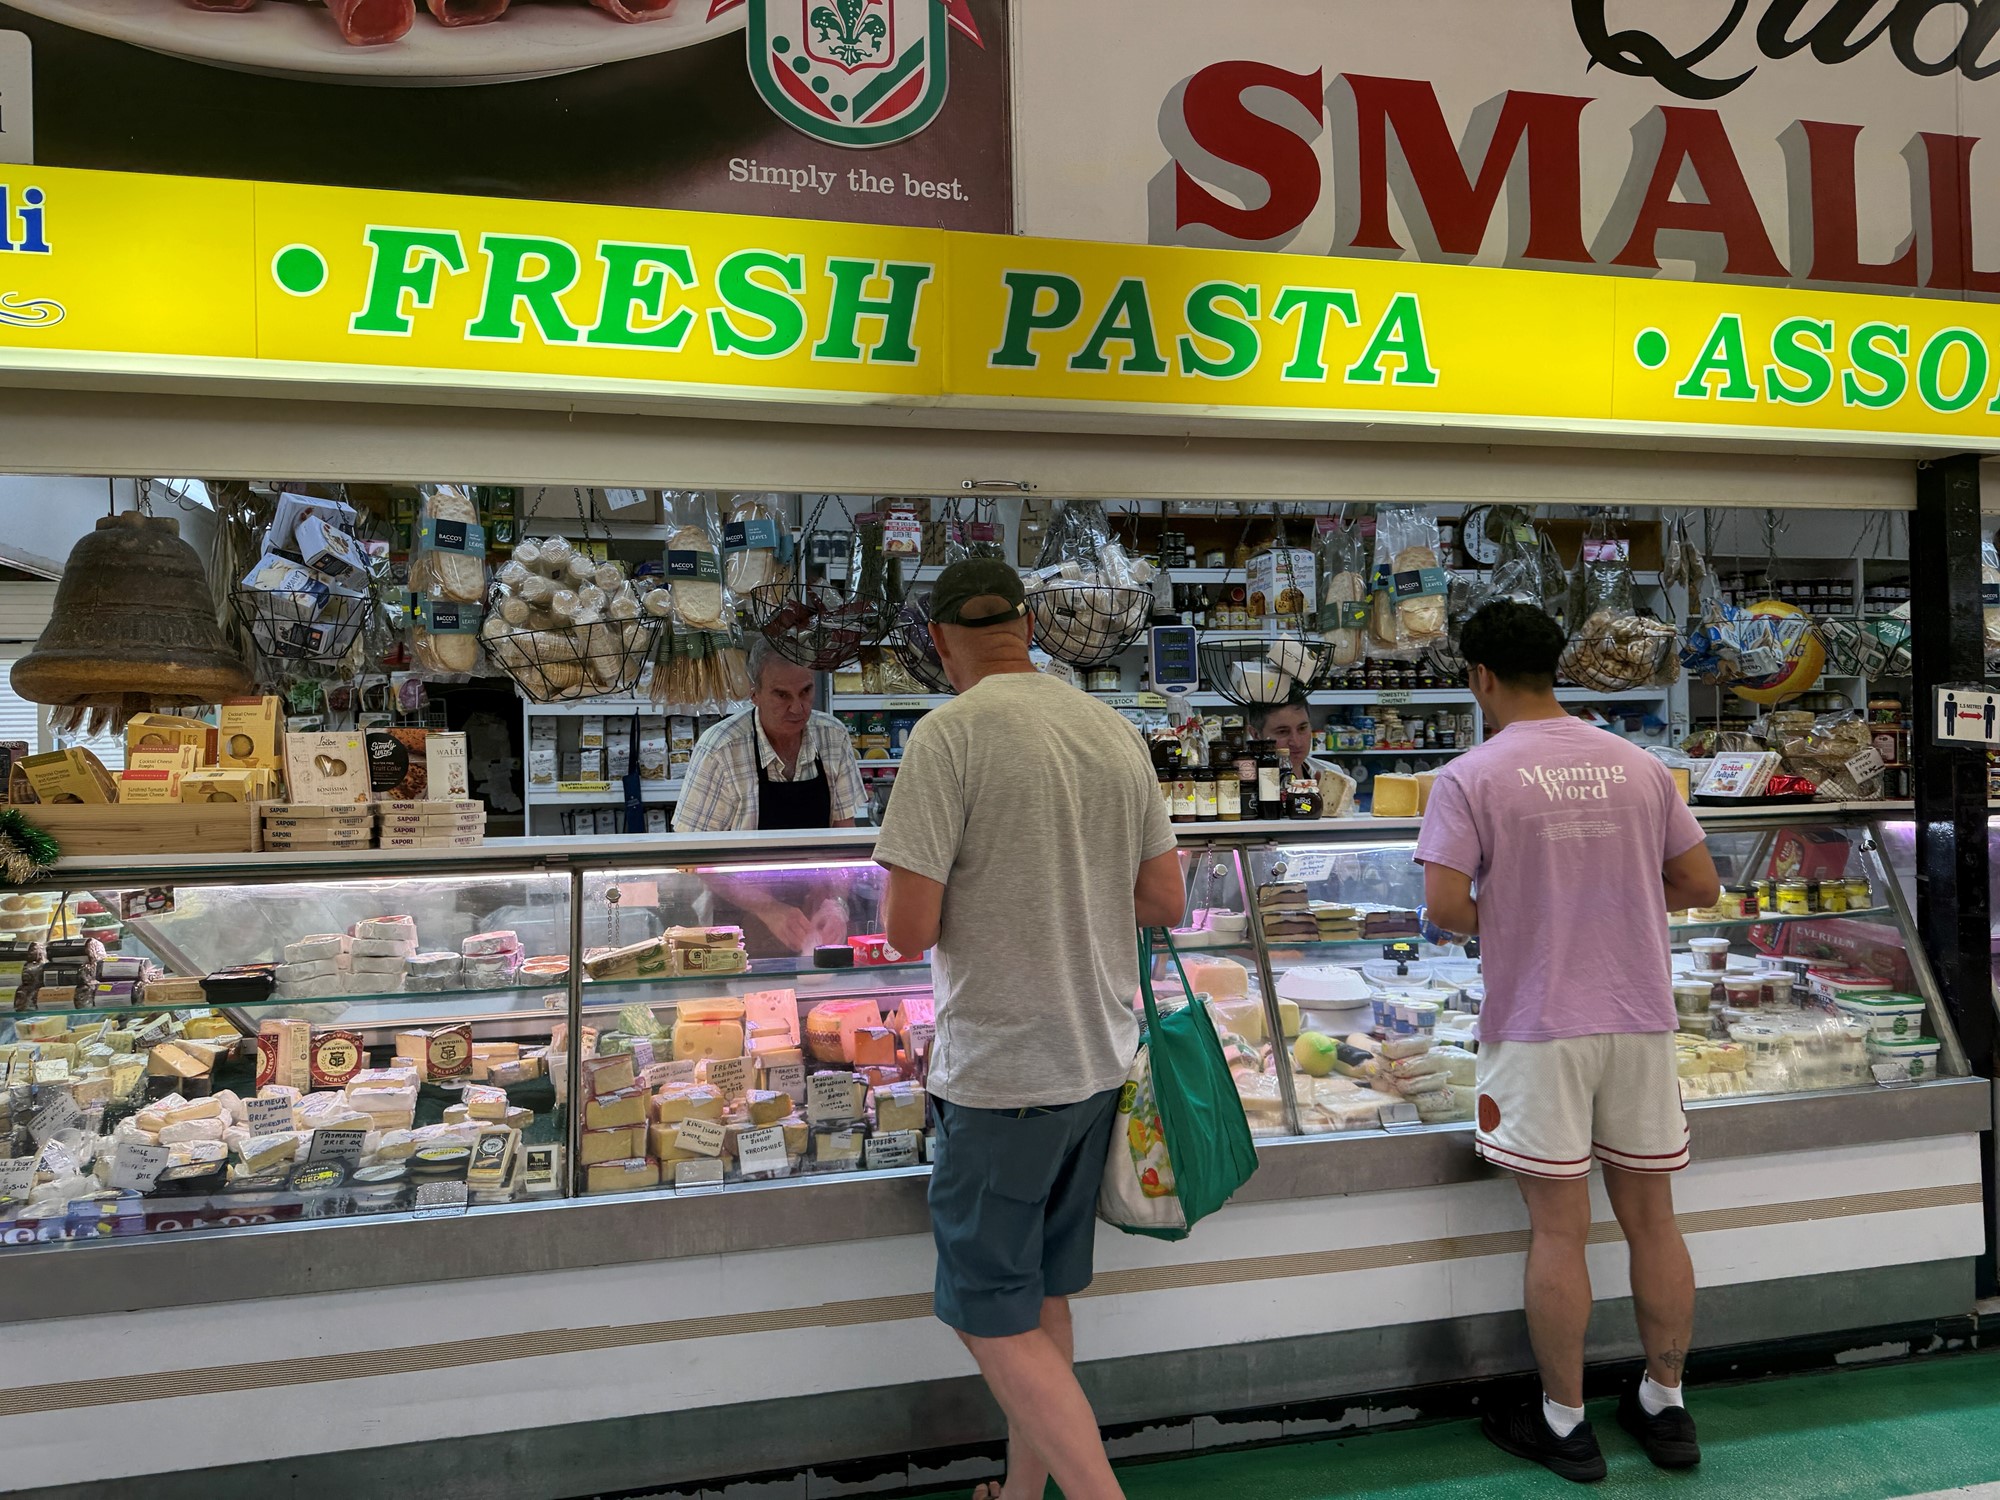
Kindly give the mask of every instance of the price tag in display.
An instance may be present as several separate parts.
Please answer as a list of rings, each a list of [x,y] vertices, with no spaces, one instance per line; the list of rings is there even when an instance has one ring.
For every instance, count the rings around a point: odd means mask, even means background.
[[[868,1169],[873,1170],[914,1166],[919,1163],[922,1139],[914,1130],[888,1133],[869,1138],[864,1145],[864,1163]]]
[[[358,1165],[368,1131],[361,1128],[328,1127],[313,1130],[307,1161],[339,1161],[351,1166]]]
[[[1404,1101],[1382,1105],[1378,1110],[1378,1120],[1383,1130],[1394,1131],[1417,1128],[1422,1122],[1415,1106]]]
[[[25,1199],[33,1188],[38,1158],[31,1156],[0,1160],[0,1197]]]
[[[1856,753],[1846,762],[1844,768],[1849,776],[1857,783],[1863,783],[1881,774],[1885,763],[1877,750],[1872,745]]]
[[[726,1101],[743,1098],[748,1091],[748,1059],[739,1057],[728,1059],[711,1059],[706,1062],[705,1081],[720,1092]]]
[[[640,1082],[649,1092],[666,1085],[693,1082],[696,1067],[695,1060],[684,1060],[652,1063],[641,1071]]]
[[[855,1098],[857,1077],[850,1073],[820,1073],[807,1078],[807,1117],[810,1124],[837,1124],[857,1119]]]
[[[790,1063],[767,1068],[764,1074],[765,1085],[770,1091],[787,1094],[796,1105],[804,1103],[806,1098],[806,1075],[803,1063]]]
[[[281,1097],[259,1097],[242,1101],[245,1112],[247,1127],[251,1135],[262,1135],[290,1131],[294,1124],[294,1106],[291,1100]]]
[[[630,1052],[634,1060],[634,1068],[642,1073],[654,1065],[655,1059],[654,1043],[651,1038],[635,1038],[630,1044]]]
[[[413,1208],[413,1217],[419,1219],[463,1216],[466,1211],[469,1199],[468,1187],[464,1182],[456,1181],[422,1183],[416,1189]]]
[[[1332,873],[1334,858],[1333,851],[1294,850],[1286,850],[1284,881],[1310,883],[1326,879]]]
[[[923,711],[932,706],[925,698],[892,697],[884,700],[884,709],[890,711]]]
[[[693,1118],[681,1121],[675,1138],[678,1149],[706,1157],[720,1157],[725,1138],[725,1126],[719,1121]]]
[[[39,1170],[45,1170],[58,1177],[72,1174],[78,1170],[74,1154],[59,1141],[50,1140],[43,1146],[39,1159]]]
[[[766,1127],[744,1132],[738,1138],[738,1151],[741,1170],[746,1175],[765,1172],[783,1173],[789,1170],[790,1159],[786,1146],[783,1127]]]
[[[696,1161],[685,1161],[674,1164],[674,1186],[680,1191],[720,1188],[724,1180],[724,1163],[719,1159],[705,1159]]]
[[[602,496],[606,508],[613,511],[622,511],[646,504],[648,497],[644,489],[614,487],[603,489]]]
[[[46,1142],[65,1130],[78,1128],[84,1121],[84,1112],[66,1092],[54,1095],[36,1111],[31,1123],[31,1132],[37,1143]]]
[[[113,1159],[109,1183],[111,1187],[147,1192],[155,1186],[160,1174],[168,1164],[172,1152],[169,1147],[128,1140],[120,1141]]]

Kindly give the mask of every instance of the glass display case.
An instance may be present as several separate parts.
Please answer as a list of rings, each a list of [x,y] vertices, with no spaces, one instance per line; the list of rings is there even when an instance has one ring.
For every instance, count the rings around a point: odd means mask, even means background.
[[[250,855],[72,865],[33,890],[0,893],[0,1243],[29,1244],[371,1215],[484,1213],[538,1198],[706,1190],[746,1183],[908,1173],[929,1159],[925,1073],[935,1032],[928,962],[887,948],[871,832],[649,838],[589,852],[555,840],[313,863]],[[1422,886],[1412,831],[1353,819],[1184,834],[1188,912],[1153,973],[1163,1006],[1206,993],[1259,1141],[1470,1127],[1482,988],[1477,952],[1426,947],[1415,933]],[[1867,1087],[1965,1071],[1873,822],[1803,808],[1797,814],[1704,815],[1727,890],[1717,910],[1672,914],[1682,1082],[1690,1102]]]
[[[1331,837],[1307,826],[1300,833],[1192,849],[1189,912],[1177,939],[1190,958],[1188,983],[1219,997],[1212,1007],[1251,1119],[1268,1122],[1262,1133],[1322,1134],[1462,1125],[1474,1117],[1478,1013],[1484,998],[1476,945],[1440,949],[1421,943],[1415,922],[1423,891],[1414,838],[1371,838],[1361,829]],[[1904,893],[1894,885],[1878,825],[1801,810],[1797,813],[1705,818],[1724,892],[1715,908],[1669,914],[1681,1089],[1688,1102],[1835,1090],[1960,1075],[1966,1070],[1915,938]],[[1161,963],[1155,979],[1173,986],[1172,966]]]

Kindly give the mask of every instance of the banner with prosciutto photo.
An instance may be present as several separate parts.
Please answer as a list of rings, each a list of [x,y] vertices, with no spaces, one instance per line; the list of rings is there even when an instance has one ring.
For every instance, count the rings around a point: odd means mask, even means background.
[[[328,0],[5,0],[0,5],[0,159],[52,166],[704,211],[1005,233],[1013,229],[1009,29],[1006,0]]]

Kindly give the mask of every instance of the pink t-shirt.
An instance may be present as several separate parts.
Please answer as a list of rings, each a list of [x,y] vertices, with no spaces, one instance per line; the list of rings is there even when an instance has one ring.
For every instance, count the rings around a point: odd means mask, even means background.
[[[1479,1032],[1486,1041],[1542,1041],[1586,1035],[1672,1031],[1677,1025],[1670,984],[1670,942],[1662,883],[1664,862],[1702,842],[1703,833],[1659,760],[1612,734],[1568,717],[1518,721],[1454,762],[1436,778],[1423,819],[1415,859],[1456,869],[1475,881],[1485,989]]]

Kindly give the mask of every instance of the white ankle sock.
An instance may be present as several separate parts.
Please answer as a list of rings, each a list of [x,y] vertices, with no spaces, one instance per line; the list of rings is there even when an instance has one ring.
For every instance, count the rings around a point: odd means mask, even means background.
[[[1668,1407],[1683,1407],[1684,1403],[1681,1385],[1669,1387],[1662,1385],[1647,1375],[1642,1378],[1637,1397],[1647,1416],[1655,1416]]]
[[[1566,1438],[1586,1419],[1583,1407],[1571,1407],[1558,1404],[1545,1395],[1543,1402],[1543,1415],[1548,1425],[1558,1438]]]

